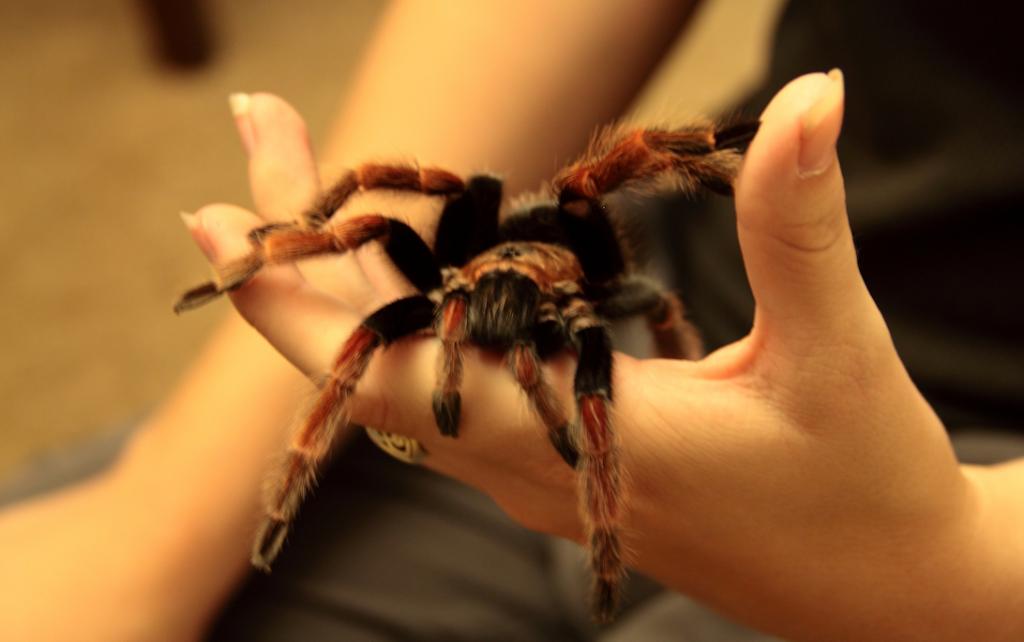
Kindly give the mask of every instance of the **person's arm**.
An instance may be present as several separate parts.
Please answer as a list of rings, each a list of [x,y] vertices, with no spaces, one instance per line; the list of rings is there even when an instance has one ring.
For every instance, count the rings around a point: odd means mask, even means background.
[[[265,471],[282,448],[289,423],[309,387],[304,378],[236,316],[226,321],[165,403],[145,423],[115,468],[90,482],[0,512],[0,549],[7,551],[0,567],[0,636],[4,639],[187,639],[196,635],[246,569]],[[475,170],[492,167],[508,171],[511,186],[532,186],[585,143],[594,126],[619,114],[668,45],[687,14],[686,4],[664,0],[594,3],[574,0],[556,3],[464,3],[457,9],[446,3],[395,3],[381,22],[361,74],[324,156],[331,167],[399,155]],[[256,208],[268,221],[289,218],[308,205],[319,186],[301,120],[281,121],[271,104],[263,115],[275,126],[253,131],[242,114],[238,119],[250,157],[250,174]],[[304,274],[357,307],[362,304],[342,271],[309,269]],[[259,119],[260,99],[250,115]],[[429,228],[429,215],[416,222]]]
[[[557,2],[531,1],[511,3],[469,2],[442,3],[395,2],[385,14],[321,158],[329,172],[371,160],[414,159],[423,165],[435,164],[464,175],[490,169],[502,173],[509,195],[537,187],[578,153],[597,128],[620,117],[681,30],[696,2],[665,0],[619,1],[596,3],[585,0]]]
[[[201,625],[244,571],[252,525],[258,513],[258,491],[266,461],[280,446],[282,435],[307,384],[286,361],[266,347],[253,330],[234,317],[219,330],[185,376],[176,393],[142,426],[115,467],[84,483],[0,511],[0,546],[5,552],[0,569],[0,638],[7,640],[182,640],[200,637]]]

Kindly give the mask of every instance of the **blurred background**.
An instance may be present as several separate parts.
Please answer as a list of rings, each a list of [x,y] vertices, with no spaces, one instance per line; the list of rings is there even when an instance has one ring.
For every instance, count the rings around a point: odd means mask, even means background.
[[[183,229],[178,214],[217,200],[249,205],[243,153],[225,102],[230,91],[273,91],[288,99],[305,115],[314,142],[323,140],[384,3],[369,0],[278,2],[107,0],[37,0],[0,4],[0,182],[3,204],[0,219],[0,342],[0,479],[50,453],[123,428],[141,417],[169,391],[206,336],[229,309],[223,302],[177,318],[170,307],[182,290],[208,277],[207,266]],[[651,122],[713,112],[736,100],[759,77],[768,35],[782,0],[715,0],[698,9],[687,34],[634,107],[635,119]]]

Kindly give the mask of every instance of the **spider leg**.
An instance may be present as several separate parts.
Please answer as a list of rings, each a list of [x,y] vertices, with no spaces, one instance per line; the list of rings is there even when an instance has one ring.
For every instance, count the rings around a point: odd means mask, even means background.
[[[457,175],[439,168],[420,168],[410,165],[392,164],[362,164],[357,169],[348,171],[327,190],[320,197],[313,206],[304,212],[301,218],[306,227],[320,228],[347,202],[352,195],[359,191],[380,190],[411,191],[429,195],[450,197],[462,193],[465,188],[463,181]]]
[[[442,196],[451,200],[466,190],[464,182],[455,174],[439,168],[419,168],[408,165],[365,164],[354,170],[350,170],[320,197],[314,205],[302,214],[301,222],[273,223],[251,230],[249,237],[254,249],[249,254],[221,267],[216,281],[204,283],[185,292],[173,308],[176,314],[198,307],[243,284],[265,265],[292,262],[298,259],[332,253],[342,253],[384,234],[379,224],[370,223],[369,219],[382,217],[375,215],[356,217],[336,226],[326,227],[329,220],[357,191],[378,190],[413,191],[433,196]],[[424,265],[424,252],[430,255],[429,263],[434,264],[432,253],[411,229],[397,221],[392,221],[389,239],[395,246],[386,248],[392,260],[409,280],[423,293],[441,283],[436,267],[425,271],[419,268]],[[377,231],[366,238],[350,237],[361,224]],[[401,249],[411,249],[411,254],[404,253]]]
[[[529,399],[534,410],[546,427],[549,440],[562,458],[569,466],[575,468],[579,460],[579,454],[569,434],[569,423],[565,412],[558,400],[555,392],[544,376],[536,344],[531,340],[523,340],[516,343],[505,356],[505,363]],[[542,307],[541,314],[545,313]]]
[[[601,325],[589,304],[577,297],[569,301],[562,313],[567,320],[570,335],[579,355],[574,384],[578,416],[575,436],[580,453],[581,506],[594,576],[593,605],[596,618],[603,623],[612,617],[619,598],[619,588],[625,573],[619,534],[623,507],[619,455],[611,416],[612,392],[612,358],[611,341],[607,330]]]
[[[274,222],[255,228],[249,232],[248,237],[251,244],[255,247],[260,246],[266,237],[271,233],[286,230],[296,230],[300,228],[299,222]]]
[[[559,172],[552,183],[557,199],[557,210],[552,214],[550,205],[540,205],[527,212],[511,215],[501,229],[506,235],[567,244],[579,259],[589,283],[605,283],[624,273],[630,259],[603,198],[613,191],[655,185],[669,178],[676,189],[689,193],[704,188],[731,194],[731,183],[739,169],[742,151],[758,130],[758,123],[742,123],[717,130],[709,126],[686,127],[673,130],[643,129],[629,131],[610,129],[599,135],[582,158]]]
[[[437,322],[437,333],[442,345],[438,360],[437,388],[433,397],[433,409],[437,425],[442,435],[452,437],[457,436],[461,410],[461,398],[459,390],[462,382],[463,366],[463,345],[467,338],[467,298],[464,292],[456,291],[445,295]]]
[[[702,340],[696,328],[685,319],[683,305],[677,295],[667,291],[653,281],[644,277],[634,276],[623,281],[612,293],[597,304],[596,311],[602,318],[613,320],[643,314],[654,337],[657,353],[660,357],[695,360],[703,356]]]
[[[745,152],[753,138],[756,134],[760,125],[759,121],[738,122],[738,123],[720,128],[715,131],[715,145],[716,149],[734,149],[741,152]]]
[[[658,355],[667,358],[698,360],[704,356],[703,342],[698,329],[685,318],[683,304],[676,293],[661,291],[659,301],[646,315],[648,324],[653,334]]]
[[[355,249],[372,240],[382,240],[386,251],[398,269],[423,293],[441,286],[441,275],[430,250],[418,235],[405,223],[375,213],[351,218],[338,224],[318,229],[306,229],[293,224],[274,224],[255,229],[249,235],[254,248],[248,254],[220,267],[216,279],[187,291],[175,305],[174,310],[178,313],[200,306],[225,293],[241,287],[264,266],[291,263],[302,259],[329,254],[341,254]]]
[[[622,187],[637,187],[662,177],[672,177],[677,188],[692,193],[701,187],[731,194],[731,182],[738,170],[742,153],[757,131],[760,123],[746,122],[719,128],[698,125],[670,130],[652,129],[623,130],[613,128],[599,134],[581,159],[561,171],[552,182],[561,203],[584,199],[597,199]]]
[[[485,175],[470,177],[466,184],[465,191],[448,201],[439,218],[434,251],[440,265],[461,266],[482,251],[496,244],[498,239],[498,221],[502,195],[502,182],[497,178]]]
[[[269,478],[264,500],[265,518],[258,530],[252,554],[252,564],[266,572],[280,550],[302,498],[315,481],[317,467],[328,453],[338,427],[348,423],[351,395],[366,369],[374,352],[379,348],[418,331],[430,327],[434,317],[434,304],[424,296],[411,296],[387,304],[366,318],[350,336],[336,356],[330,373],[323,382],[310,410],[294,432],[288,452],[278,469]]]

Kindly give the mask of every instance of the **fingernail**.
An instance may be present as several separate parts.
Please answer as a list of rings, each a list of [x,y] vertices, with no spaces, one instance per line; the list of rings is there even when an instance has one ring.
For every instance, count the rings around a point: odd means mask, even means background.
[[[841,128],[844,97],[844,79],[841,71],[837,68],[828,72],[829,83],[822,91],[815,102],[801,117],[802,124],[801,141],[798,162],[798,174],[802,179],[819,175],[829,168],[835,157],[835,147]]]
[[[250,115],[251,96],[246,93],[231,93],[228,98],[230,108],[235,120],[237,129],[244,148],[247,154],[251,154],[255,145],[255,132]]]
[[[199,223],[198,219],[195,214],[190,213],[182,210],[179,214],[182,220],[189,232],[193,232],[197,227]]]
[[[205,228],[197,215],[183,211],[178,213],[194,241],[207,259],[213,260],[215,254],[213,246],[206,232]]]

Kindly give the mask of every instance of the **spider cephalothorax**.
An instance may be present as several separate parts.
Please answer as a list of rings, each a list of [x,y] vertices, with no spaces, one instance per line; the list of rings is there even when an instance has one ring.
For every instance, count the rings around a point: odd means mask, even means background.
[[[456,437],[459,429],[463,349],[469,343],[499,352],[546,429],[549,440],[567,464],[577,469],[580,482],[580,513],[585,526],[594,577],[594,613],[602,621],[613,613],[624,568],[619,535],[624,511],[622,481],[612,417],[612,348],[605,322],[638,314],[647,317],[661,356],[693,359],[701,351],[693,329],[684,322],[677,298],[635,273],[630,251],[605,197],[614,191],[663,187],[689,193],[704,188],[728,193],[743,150],[758,128],[755,122],[724,127],[698,126],[675,129],[606,130],[580,160],[560,172],[552,182],[552,197],[501,214],[502,185],[499,179],[483,174],[464,180],[444,170],[369,164],[347,174],[296,223],[266,225],[249,235],[254,248],[248,255],[219,268],[217,280],[187,291],[175,311],[192,308],[242,285],[263,266],[352,250],[372,240],[382,244],[392,262],[421,293],[389,303],[367,317],[342,346],[310,412],[296,429],[289,452],[268,486],[265,520],[257,536],[252,563],[266,570],[279,551],[302,498],[313,482],[318,464],[326,456],[337,428],[347,422],[350,397],[376,349],[409,336],[431,330],[442,343],[433,408],[438,427],[445,436]],[[375,189],[415,191],[445,199],[433,250],[406,224],[374,213],[332,222],[331,217],[355,191]],[[540,364],[547,355],[568,348],[576,351],[575,413],[566,412],[544,375]]]

